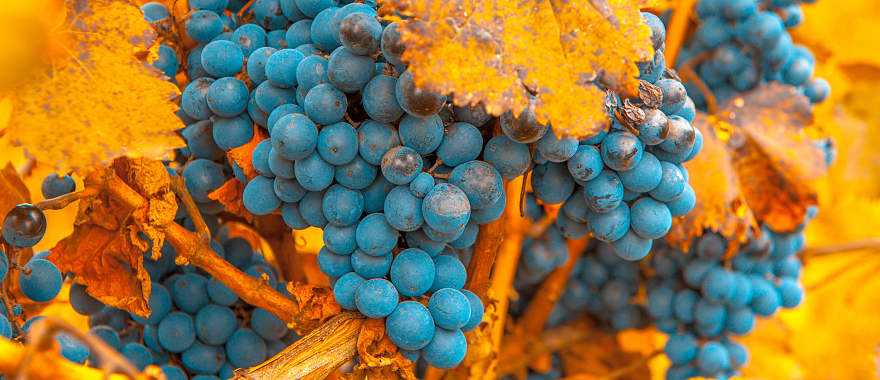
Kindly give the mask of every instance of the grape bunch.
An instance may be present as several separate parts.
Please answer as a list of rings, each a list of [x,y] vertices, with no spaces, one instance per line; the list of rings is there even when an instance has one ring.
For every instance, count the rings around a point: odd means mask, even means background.
[[[75,311],[89,317],[90,333],[99,337],[119,352],[141,371],[148,365],[158,365],[168,379],[192,379],[231,378],[234,369],[253,366],[266,360],[297,340],[299,336],[287,328],[286,323],[267,311],[245,303],[225,285],[198,269],[188,265],[175,265],[176,251],[167,243],[161,248],[161,258],[153,260],[150,249],[144,255],[144,265],[152,280],[148,303],[152,312],[145,318],[104,304],[89,295],[83,285],[73,284],[70,289],[70,302]],[[212,240],[212,249],[219,255],[252,277],[264,279],[284,294],[284,283],[278,280],[278,274],[259,251],[255,251],[245,239],[220,236],[220,240]],[[100,365],[93,357],[89,365]],[[187,224],[188,217],[184,216],[181,221]]]
[[[804,14],[799,0],[734,0],[700,0],[697,7],[699,26],[685,45],[678,59],[677,65],[693,62],[695,72],[708,87],[721,104],[738,93],[751,90],[761,83],[773,81],[797,87],[813,103],[820,103],[830,95],[830,85],[826,80],[814,77],[815,59],[812,53],[804,46],[794,43],[788,29],[795,27],[803,21]],[[706,100],[694,83],[688,82],[686,86],[697,107],[705,110]]]
[[[608,97],[610,128],[586,139],[560,138],[535,122],[532,107],[517,116],[506,114],[500,118],[504,136],[493,137],[487,144],[484,155],[488,162],[496,166],[505,178],[512,178],[532,168],[531,185],[536,199],[543,205],[563,204],[555,222],[564,238],[576,238],[589,233],[597,239],[612,244],[617,255],[628,260],[639,260],[648,254],[654,240],[665,236],[671,227],[673,217],[684,215],[695,206],[695,195],[688,181],[688,172],[681,164],[695,157],[702,147],[702,134],[690,124],[695,116],[694,105],[677,76],[665,68],[662,60],[665,35],[665,28],[660,19],[647,12],[642,16],[651,28],[656,57],[653,61],[639,64],[642,99],[623,99],[611,92]],[[527,144],[533,144],[536,152],[532,158]]]
[[[778,233],[765,227],[759,237],[754,237],[737,251],[731,260],[725,259],[729,242],[717,233],[708,232],[697,239],[690,255],[666,247],[656,250],[649,264],[656,276],[647,282],[647,310],[659,329],[670,336],[663,351],[673,364],[667,373],[667,379],[685,379],[698,376],[724,378],[734,375],[748,360],[748,351],[731,337],[748,334],[754,327],[756,317],[770,317],[779,309],[797,307],[803,300],[804,290],[799,278],[802,265],[797,255],[804,247],[804,232]]]

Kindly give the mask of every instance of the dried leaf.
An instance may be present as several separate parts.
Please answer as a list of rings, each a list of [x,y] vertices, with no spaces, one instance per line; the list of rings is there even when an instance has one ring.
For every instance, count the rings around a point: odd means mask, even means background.
[[[336,302],[331,289],[326,287],[309,284],[298,284],[288,283],[287,290],[300,307],[299,314],[309,314],[306,316],[297,316],[291,319],[302,321],[312,321],[308,324],[303,323],[296,327],[298,333],[303,334],[316,328],[329,319],[341,313],[341,308]]]
[[[153,33],[136,6],[127,2],[104,0],[86,2],[66,1],[66,20],[62,19],[60,30],[51,32],[48,44],[61,52],[40,70],[31,70],[29,80],[14,89],[12,119],[6,131],[12,144],[27,147],[32,154],[59,171],[83,169],[121,155],[153,157],[162,157],[184,143],[175,132],[183,126],[175,114],[177,107],[173,100],[180,93],[175,85],[164,80],[143,61],[149,50],[155,47]]]
[[[107,169],[148,200],[135,210],[114,200],[110,193],[114,191],[112,182],[107,181],[104,169],[97,169],[85,179],[85,186],[103,189],[95,196],[81,200],[76,224],[72,235],[59,242],[51,251],[49,259],[57,265],[62,272],[76,274],[76,281],[86,285],[87,292],[104,303],[143,316],[149,315],[150,311],[147,300],[151,290],[150,276],[143,266],[143,255],[152,245],[152,256],[158,260],[164,240],[164,227],[173,222],[177,209],[176,197],[171,190],[168,172],[160,162],[146,159],[119,158]]]
[[[742,241],[746,239],[748,230],[755,228],[757,224],[742,195],[736,173],[731,162],[732,158],[724,142],[717,135],[715,125],[723,123],[715,117],[708,116],[700,112],[692,124],[702,132],[703,138],[702,150],[694,159],[684,164],[689,173],[689,181],[696,195],[696,206],[692,211],[681,218],[680,222],[674,223],[667,237],[669,242],[680,249],[687,251],[693,239],[701,235],[705,229],[716,231],[733,241]],[[732,127],[728,124],[719,126],[719,130],[726,131]]]
[[[248,221],[253,221],[254,216],[249,212],[246,209],[243,204],[242,197],[244,186],[238,179],[232,178],[215,190],[208,194],[208,198],[217,201],[223,205],[226,211],[244,218]]]
[[[528,106],[531,91],[537,98],[536,115],[539,122],[552,124],[558,134],[579,137],[592,135],[608,123],[603,109],[604,95],[595,82],[599,79],[606,85],[630,94],[636,94],[638,70],[634,62],[648,60],[653,53],[650,41],[650,30],[642,21],[639,9],[641,1],[632,2],[617,0],[602,2],[601,12],[585,0],[573,1],[549,0],[526,2],[498,0],[486,1],[465,0],[438,2],[395,0],[388,3],[384,14],[400,14],[414,17],[402,22],[401,37],[407,48],[403,56],[413,74],[417,85],[454,96],[455,105],[483,103],[490,113],[497,115],[510,110],[518,114]]]
[[[262,128],[255,128],[254,134],[251,140],[247,143],[241,146],[232,149],[227,152],[227,158],[230,163],[238,166],[242,171],[247,179],[249,180],[259,175],[254,168],[252,160],[253,151],[259,143],[268,137]]]
[[[647,364],[647,356],[641,353],[624,350],[620,345],[615,335],[609,335],[595,328],[589,339],[578,341],[559,352],[563,365],[565,374],[577,374],[579,378],[588,379],[592,378],[599,379],[609,378],[610,374],[616,371],[622,371],[613,378],[625,380],[650,379],[651,375],[650,369]]]
[[[355,369],[356,376],[361,375],[367,378],[378,378],[385,379],[398,378],[416,380],[414,372],[415,365],[401,354],[395,344],[386,336],[384,321],[380,319],[367,319],[364,323],[359,334],[357,344],[360,362]]]
[[[729,121],[735,128],[728,145],[732,155],[732,162],[745,200],[757,219],[777,231],[790,231],[802,224],[808,207],[817,205],[816,180],[827,171],[823,154],[806,133],[805,128],[812,124],[812,114],[808,100],[794,88],[778,84],[770,84],[758,88],[730,102],[723,111],[729,115]]]
[[[11,163],[8,163],[0,172],[0,217],[4,217],[8,212],[18,204],[30,202],[30,195],[29,191],[16,170]]]

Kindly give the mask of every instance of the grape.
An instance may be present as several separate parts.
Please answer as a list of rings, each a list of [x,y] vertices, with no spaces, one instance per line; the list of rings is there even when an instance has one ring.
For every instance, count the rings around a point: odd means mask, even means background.
[[[295,230],[302,230],[308,228],[310,224],[308,223],[299,210],[299,205],[296,203],[285,203],[282,207],[281,211],[282,217],[286,225],[290,227]]]
[[[199,120],[204,120],[209,118],[212,114],[207,102],[207,94],[210,86],[214,81],[214,79],[208,78],[197,78],[188,84],[184,89],[181,95],[181,108],[188,117]]]
[[[644,197],[634,202],[630,210],[630,223],[634,232],[644,239],[658,239],[666,235],[672,224],[672,217],[670,212],[666,205],[651,198]]]
[[[355,272],[349,272],[338,279],[333,286],[334,297],[341,307],[348,310],[356,310],[355,299],[355,295],[358,289],[366,280]]]
[[[225,348],[227,359],[233,366],[238,368],[249,367],[263,362],[267,356],[267,349],[264,341],[255,333],[251,329],[242,327],[236,330],[225,344]]]
[[[395,94],[397,83],[397,79],[393,77],[385,75],[376,75],[366,84],[362,90],[362,104],[365,111],[371,118],[377,121],[385,123],[392,123],[398,120],[405,113],[399,104]]]
[[[92,315],[99,312],[103,308],[103,304],[88,294],[84,285],[77,284],[71,284],[69,297],[71,305],[76,312],[83,315]],[[5,262],[5,255],[3,259]]]
[[[421,230],[417,230],[412,232],[407,232],[405,236],[407,245],[412,248],[417,248],[422,250],[429,254],[432,257],[437,255],[445,248],[445,243],[432,240],[426,236],[426,234]]]
[[[300,202],[300,206],[298,209],[302,217],[308,224],[316,227],[323,228],[327,223],[322,211],[323,192],[308,192]]]
[[[265,75],[268,81],[274,86],[281,88],[289,88],[297,85],[296,70],[300,62],[306,57],[300,52],[293,49],[281,49],[274,52],[268,59],[265,64]]]
[[[323,160],[317,152],[313,152],[310,156],[297,160],[294,165],[295,175],[301,186],[307,190],[314,192],[326,189],[333,181],[335,172],[334,167]]]
[[[201,64],[204,70],[210,75],[216,77],[229,77],[233,76],[243,68],[244,56],[242,51],[239,46],[232,42],[224,40],[216,40],[207,44],[202,51],[201,56]]]
[[[451,331],[437,327],[434,334],[433,338],[429,344],[423,348],[422,353],[426,361],[431,365],[438,368],[452,368],[456,366],[463,360],[466,353],[467,343],[463,333],[458,329]]]
[[[391,226],[400,231],[414,231],[420,228],[424,220],[422,214],[422,200],[412,194],[407,186],[397,186],[389,192],[385,199],[384,206],[385,215],[386,219]]]
[[[186,32],[189,37],[198,42],[205,43],[209,42],[223,31],[223,25],[217,13],[205,10],[199,10],[192,13],[186,21],[185,26]]]
[[[163,374],[167,380],[187,380],[188,378],[184,371],[178,367],[174,365],[167,364],[161,366],[161,371],[162,369]]]
[[[665,345],[664,351],[672,363],[678,365],[687,364],[696,358],[699,349],[697,340],[690,334],[685,333],[683,334],[674,334],[670,336]]]
[[[402,296],[407,297],[417,297],[422,295],[430,289],[434,282],[436,270],[434,261],[429,254],[419,248],[409,248],[400,252],[394,259],[390,269],[390,277],[392,282]]]
[[[376,178],[378,169],[366,162],[360,155],[356,155],[352,161],[344,165],[335,167],[334,177],[337,183],[354,190],[363,190],[370,186]]]
[[[267,157],[267,163],[270,173],[266,176],[270,178],[274,175],[276,179],[292,179],[295,177],[294,164],[293,162],[282,157],[274,148],[270,148]]]
[[[804,85],[804,95],[806,95],[812,103],[819,103],[827,99],[831,91],[829,83],[825,79],[821,78],[812,79]]]
[[[327,162],[336,166],[340,166],[352,161],[358,153],[358,135],[354,128],[349,124],[345,122],[340,122],[323,127],[318,135],[317,144],[317,149],[322,158]]]
[[[372,256],[368,255],[362,251],[358,250],[351,255],[351,267],[354,271],[354,272],[367,279],[378,278],[385,277],[388,273],[392,264],[393,259],[391,253],[380,256]]]
[[[194,327],[196,335],[202,342],[212,345],[222,345],[230,337],[237,327],[237,323],[235,313],[228,307],[211,304],[208,304],[199,310],[195,317]]]
[[[267,130],[271,137],[276,123],[280,119],[284,116],[295,114],[302,114],[304,112],[300,106],[295,104],[283,104],[273,109],[269,115],[267,121]]]
[[[373,55],[379,51],[383,29],[380,23],[375,19],[374,15],[363,13],[352,13],[342,19],[339,25],[339,37],[341,44],[350,50],[355,54],[366,56]]]
[[[717,342],[708,342],[701,347],[697,356],[696,362],[699,367],[704,373],[713,374],[729,368],[730,365],[727,351],[723,345]]]
[[[330,187],[325,194],[322,203],[322,209],[325,217],[331,225],[347,226],[352,225],[357,222],[363,211],[364,207],[364,202],[362,193],[358,191],[349,189],[337,184]]]
[[[0,314],[0,335],[8,339],[13,338],[13,333],[12,326],[10,322],[5,313]]]
[[[52,262],[42,259],[33,259],[26,264],[21,272],[18,280],[22,293],[30,299],[37,302],[46,302],[54,299],[60,290],[63,281],[61,273],[57,267]],[[4,234],[10,229],[4,226]]]
[[[347,93],[355,93],[361,90],[370,80],[373,76],[375,66],[375,62],[372,58],[358,55],[344,47],[338,47],[331,55],[328,64],[328,80],[337,88]]]
[[[683,192],[687,184],[687,183],[678,167],[673,164],[661,160],[660,164],[662,171],[661,182],[652,190],[649,193],[653,198],[663,202],[669,202]]]
[[[308,91],[319,84],[328,83],[327,70],[328,60],[318,55],[310,55],[301,60],[296,70],[296,75],[298,86],[307,92]]]
[[[785,278],[783,278],[777,286],[781,306],[785,308],[793,308],[798,306],[802,302],[804,295],[804,290],[796,280]]]
[[[282,88],[274,86],[268,81],[265,81],[256,86],[252,93],[254,101],[259,111],[267,115],[260,117],[264,122],[262,125],[266,126],[268,115],[267,113],[284,104],[293,103],[295,96],[295,90],[291,88]],[[257,120],[252,114],[252,119]]]
[[[341,255],[350,255],[356,250],[356,226],[341,226],[329,225],[324,228],[323,239],[325,247],[334,253]]]
[[[309,43],[305,44],[301,44],[294,49],[297,50],[304,54],[307,57],[311,55],[317,55],[321,54],[321,51],[316,48],[313,44]],[[302,97],[304,98],[305,93],[303,93]],[[297,99],[300,100],[299,96]],[[302,89],[305,90],[305,88]]]
[[[308,117],[319,124],[326,125],[338,122],[342,120],[348,106],[347,99],[344,93],[335,88],[332,84],[324,83],[315,86],[308,91],[303,103],[303,107]]]
[[[149,350],[142,344],[132,342],[124,345],[124,346],[120,351],[125,358],[135,366],[138,370],[142,370],[148,365],[152,364],[153,358]]]
[[[405,115],[399,124],[399,134],[401,143],[405,146],[413,149],[420,154],[426,155],[435,151],[440,146],[444,139],[444,128],[443,123],[438,115],[431,115],[424,118],[410,115]],[[482,142],[482,136],[479,141]]]
[[[367,254],[373,256],[381,256],[387,254],[396,246],[399,233],[388,223],[383,213],[372,213],[363,218],[358,224],[356,232],[356,239],[358,248]]]
[[[310,32],[312,42],[320,49],[329,53],[341,45],[338,39],[338,31],[339,27],[338,22],[334,22],[335,16],[339,9],[338,7],[329,7],[322,10],[314,17]]]
[[[484,309],[483,303],[477,295],[470,291],[465,289],[460,290],[466,297],[468,301],[470,309],[470,316],[466,324],[462,328],[463,331],[469,331],[479,325],[482,320]]]
[[[696,197],[693,189],[689,184],[684,186],[684,191],[680,194],[667,203],[672,216],[679,216],[684,215],[689,212],[695,207],[696,201]]]
[[[89,334],[96,336],[102,340],[111,347],[117,350],[121,350],[122,344],[118,333],[114,329],[109,326],[104,325],[100,325],[94,327],[89,330]]]
[[[449,243],[451,247],[459,249],[465,249],[473,245],[476,241],[477,236],[479,229],[479,227],[473,218],[466,224],[464,231],[460,237]]]
[[[264,29],[254,24],[244,24],[236,29],[233,33],[232,38],[233,42],[237,43],[241,49],[244,56],[250,56],[255,51],[266,46],[266,33]]]
[[[249,92],[246,85],[239,80],[231,77],[225,77],[217,80],[210,84],[206,97],[208,108],[216,115],[229,118],[234,117],[245,111]]]
[[[352,271],[352,266],[350,256],[335,254],[325,247],[322,247],[317,258],[318,265],[322,272],[333,278],[339,277],[347,273]]]
[[[446,101],[446,97],[428,90],[417,88],[413,79],[413,74],[409,71],[405,71],[399,77],[396,84],[395,95],[397,102],[404,111],[411,115],[421,117],[427,117],[438,112]]]
[[[389,339],[402,349],[409,350],[418,350],[423,348],[431,342],[435,332],[435,324],[433,319],[427,308],[420,303],[413,301],[405,301],[400,303],[394,311],[386,319],[385,324]]]
[[[148,2],[141,5],[140,9],[144,16],[145,20],[151,23],[159,22],[167,19],[171,16],[164,4],[157,2]]]
[[[525,173],[530,166],[531,155],[527,146],[516,142],[504,135],[499,135],[490,139],[483,149],[484,160],[496,168],[504,179],[512,179]]]
[[[359,152],[362,158],[368,163],[372,165],[379,165],[385,153],[395,146],[400,145],[397,131],[389,125],[371,120],[366,120],[358,129],[358,140]]]
[[[132,314],[132,318],[137,322],[141,324],[149,324],[153,325],[157,324],[171,311],[172,305],[172,301],[171,296],[167,289],[162,285],[152,281],[150,295],[148,301],[150,312],[147,318],[145,318]]]
[[[215,117],[213,120],[212,136],[218,148],[225,150],[229,150],[243,145],[247,143],[253,138],[254,130],[250,117],[246,114],[241,114],[232,118]]]
[[[256,124],[265,128],[267,127],[268,117],[268,113],[262,110],[257,103],[257,92],[253,91],[250,96],[247,110],[248,114],[251,118]]]
[[[163,348],[171,352],[178,353],[184,351],[192,345],[195,340],[195,331],[192,318],[186,313],[174,311],[168,314],[158,325],[158,339]]]
[[[218,147],[213,139],[212,132],[212,123],[208,120],[203,120],[189,125],[181,131],[181,135],[183,136],[187,143],[188,148],[193,158],[200,158],[212,160],[216,160],[222,158],[225,153]]]
[[[357,290],[355,296],[355,303],[359,312],[370,318],[383,318],[391,314],[396,308],[398,304],[398,292],[392,284],[392,283],[384,279],[371,279],[364,282]]]
[[[535,100],[531,98],[529,106],[518,117],[509,112],[502,114],[500,121],[502,132],[511,139],[519,143],[526,144],[536,142],[543,138],[549,129],[548,126],[538,124],[536,120],[534,111],[535,105]]]
[[[456,257],[448,255],[440,255],[434,258],[435,274],[433,283],[429,291],[434,292],[440,289],[445,288],[462,289],[466,279],[466,270],[460,260]]]
[[[182,310],[188,313],[194,314],[209,302],[206,286],[207,281],[205,277],[195,273],[186,273],[181,276],[174,282],[171,292],[175,305]]]
[[[75,181],[68,175],[60,176],[56,173],[52,173],[45,177],[41,185],[41,192],[44,198],[48,199],[60,196],[73,192],[76,188]]]
[[[488,207],[497,202],[499,198],[503,196],[503,187],[501,175],[493,166],[483,161],[474,160],[462,164],[455,167],[449,177],[449,183],[456,186],[462,190],[467,196],[471,207],[478,210]]]
[[[248,76],[255,85],[258,85],[267,80],[265,68],[269,58],[278,50],[271,47],[261,47],[256,49],[251,53],[249,55],[247,59],[246,71]]]
[[[392,22],[385,27],[382,33],[380,44],[381,51],[384,58],[390,63],[396,65],[404,64],[401,58],[405,49],[405,45],[402,40],[399,30],[399,23],[395,22]]]
[[[211,302],[224,306],[231,306],[238,300],[238,296],[222,282],[212,278],[208,282],[206,288]]]
[[[203,374],[192,378],[194,379],[205,374],[214,374],[218,372],[226,359],[223,349],[220,347],[202,344],[201,342],[196,342],[181,354],[181,361],[185,368],[192,373]]]
[[[458,290],[449,288],[443,288],[434,292],[430,298],[428,306],[436,326],[449,330],[461,329],[470,319],[470,304],[467,297],[463,293]]]
[[[487,112],[482,104],[478,104],[474,106],[453,106],[453,113],[456,120],[469,123],[477,127],[481,127],[487,123],[488,121],[492,119],[492,115]]]
[[[418,174],[414,180],[410,184],[409,189],[412,194],[413,195],[418,198],[422,198],[434,187],[435,183],[434,178],[428,173],[423,172]]]
[[[266,215],[280,208],[281,202],[276,195],[274,189],[274,181],[270,178],[261,176],[257,176],[246,185],[242,195],[242,200],[243,204],[248,211],[255,215]]]
[[[422,160],[420,155],[414,150],[408,147],[402,146],[397,146],[388,150],[383,156],[381,162],[381,168],[383,176],[390,182],[397,185],[405,185],[412,181],[422,170]]]
[[[427,225],[440,232],[451,233],[463,228],[470,217],[470,203],[466,194],[461,189],[454,185],[446,183],[439,183],[424,197],[422,205],[422,214]]]
[[[553,133],[546,133],[537,143],[537,151],[550,162],[565,162],[575,155],[578,149],[578,140],[570,138],[564,138],[560,139]]]
[[[625,189],[627,190],[641,193],[648,192],[656,188],[662,182],[663,168],[661,161],[649,152],[645,152],[639,163],[629,170],[621,171],[617,173]]]
[[[280,117],[276,122],[273,129],[272,147],[283,157],[289,160],[301,160],[313,155],[317,145],[319,135],[316,124],[303,114],[295,113]]]
[[[255,308],[252,314],[250,324],[254,331],[263,338],[267,340],[277,340],[282,338],[288,331],[285,323],[276,317],[276,316],[261,308]]]
[[[254,21],[263,27],[270,30],[274,30],[286,27],[288,20],[283,16],[281,6],[281,0],[256,0],[250,9],[254,15]]]
[[[615,252],[622,258],[626,260],[633,261],[642,259],[649,253],[652,246],[652,240],[643,238],[639,236],[630,229],[624,236],[612,243],[614,246]]]
[[[551,162],[535,166],[532,173],[531,180],[531,184],[537,198],[541,199],[545,204],[555,204],[564,202],[570,196],[574,189],[575,184],[569,173],[566,165]]]

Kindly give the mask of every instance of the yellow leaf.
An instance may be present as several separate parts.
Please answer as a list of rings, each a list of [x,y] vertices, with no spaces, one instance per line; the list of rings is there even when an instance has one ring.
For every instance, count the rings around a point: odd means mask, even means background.
[[[415,17],[401,22],[401,38],[407,48],[402,56],[418,85],[453,96],[454,103],[460,105],[482,103],[491,114],[498,115],[509,110],[518,115],[530,104],[530,92],[536,94],[535,114],[539,123],[552,125],[557,134],[581,137],[592,135],[608,123],[604,108],[605,93],[596,84],[601,83],[619,91],[634,93],[637,87],[638,70],[635,63],[649,59],[653,54],[650,38],[650,30],[642,21],[639,9],[643,2],[618,0],[602,1],[571,0],[515,1],[498,0],[486,1],[471,0],[443,1],[394,0],[390,3],[391,11]]]
[[[136,6],[126,2],[99,0],[86,2],[67,1],[68,16],[61,30],[51,35],[58,39],[49,42],[64,52],[51,60],[51,64],[36,72],[10,93],[13,97],[12,119],[5,131],[13,145],[26,147],[34,157],[60,171],[81,169],[123,155],[159,158],[168,154],[172,148],[183,145],[175,131],[183,126],[174,113],[177,109],[173,99],[180,94],[176,86],[163,80],[142,59],[154,43],[153,33]]]

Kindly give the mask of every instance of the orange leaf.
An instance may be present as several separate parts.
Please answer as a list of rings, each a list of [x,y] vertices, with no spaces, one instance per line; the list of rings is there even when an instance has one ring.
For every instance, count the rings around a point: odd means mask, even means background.
[[[30,195],[29,191],[16,170],[11,163],[8,163],[0,172],[0,217],[4,217],[8,212],[18,204],[30,202]]]
[[[736,127],[728,144],[733,158],[732,162],[745,200],[757,219],[776,231],[791,231],[803,223],[808,207],[817,204],[816,181],[827,169],[822,152],[811,140],[805,129],[812,121],[812,113],[809,101],[794,88],[774,83],[759,88],[731,101],[725,110],[729,115],[730,123]]]
[[[208,198],[217,201],[223,205],[225,210],[233,214],[241,216],[248,221],[253,221],[254,216],[244,208],[242,200],[242,194],[244,187],[238,179],[232,178],[227,181],[221,186],[208,194]]]
[[[482,103],[491,114],[498,115],[507,111],[519,114],[529,105],[530,92],[537,94],[535,113],[539,122],[552,125],[558,134],[582,137],[594,134],[607,124],[604,106],[605,93],[595,84],[600,81],[616,89],[631,93],[637,86],[638,69],[634,63],[650,59],[653,55],[649,29],[642,21],[639,9],[641,1],[610,0],[599,10],[586,0],[572,1],[548,0],[527,2],[499,0],[483,1],[430,1],[396,0],[388,2],[383,14],[399,14],[411,17],[401,23],[401,38],[407,48],[402,56],[418,85],[453,96],[457,105]]]
[[[258,175],[253,166],[252,157],[254,150],[259,143],[268,137],[262,128],[254,128],[254,134],[251,140],[247,143],[241,146],[232,149],[227,152],[227,158],[231,164],[236,164],[242,171],[248,180],[252,179]]]
[[[184,126],[175,114],[178,108],[174,101],[180,92],[175,85],[160,78],[156,70],[149,67],[144,59],[155,46],[154,34],[137,7],[126,1],[96,0],[86,2],[64,1],[67,8],[66,19],[62,16],[58,24],[43,23],[43,27],[58,29],[50,32],[48,45],[57,52],[45,60],[52,60],[39,69],[25,72],[28,79],[14,90],[12,119],[6,131],[12,144],[26,147],[36,158],[61,172],[71,169],[85,169],[92,165],[105,163],[114,157],[124,155],[160,158],[168,156],[172,149],[184,144],[175,131]]]
[[[414,372],[415,365],[401,354],[396,345],[386,336],[384,321],[380,319],[367,319],[362,326],[358,339],[357,345],[360,362],[355,370],[367,378],[389,378],[416,379]]]
[[[578,374],[577,379],[595,379],[612,378],[608,376],[617,370],[628,368],[624,373],[616,373],[614,378],[623,380],[650,379],[651,373],[646,360],[647,356],[637,352],[626,351],[620,345],[615,335],[608,334],[599,329],[593,327],[589,339],[584,339],[572,344],[559,353],[566,373],[571,374]]]
[[[288,283],[287,290],[295,301],[300,305],[300,312],[309,316],[293,318],[303,321],[309,320],[313,323],[307,324],[299,324],[297,333],[305,333],[313,330],[334,316],[338,315],[342,311],[340,306],[336,302],[332,292],[329,288],[310,284],[298,284]]]
[[[150,311],[147,301],[151,290],[150,278],[143,266],[143,254],[152,246],[153,259],[159,259],[164,241],[164,227],[172,223],[177,210],[176,198],[170,188],[170,179],[167,171],[161,162],[144,159],[123,158],[115,160],[109,168],[96,170],[85,179],[85,187],[96,187],[102,189],[97,195],[80,201],[77,221],[72,235],[59,242],[51,251],[49,258],[62,271],[76,274],[76,281],[85,285],[88,293],[106,304],[143,316],[149,315]],[[145,197],[148,201],[133,209],[114,200],[110,193],[115,191],[112,181],[107,181],[106,171],[111,171],[129,187]]]

